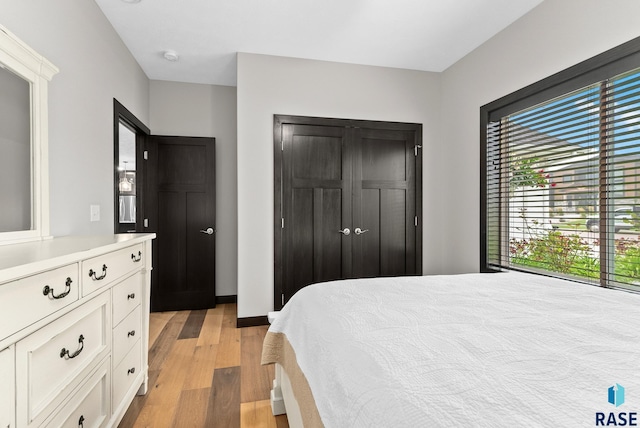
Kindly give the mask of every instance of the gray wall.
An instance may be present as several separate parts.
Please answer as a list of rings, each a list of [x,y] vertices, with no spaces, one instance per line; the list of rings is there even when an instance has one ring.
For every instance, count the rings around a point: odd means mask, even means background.
[[[273,200],[273,115],[278,114],[423,123],[425,219],[424,224],[437,225],[440,219],[432,217],[431,202],[439,197],[441,167],[439,129],[440,78],[439,74],[396,69],[239,53],[238,59],[238,317],[247,317],[264,315],[273,308]],[[440,240],[438,228],[425,227],[424,240],[424,270],[428,272],[437,271],[439,266]]]
[[[532,11],[445,71],[442,75],[442,145],[443,163],[448,166],[443,173],[442,203],[439,209],[444,210],[439,216],[443,221],[437,226],[442,228],[444,236],[442,272],[447,273],[475,272],[479,270],[479,198],[478,183],[480,174],[479,159],[479,107],[485,104],[573,65],[640,35],[640,3],[636,0],[546,0]]]
[[[238,317],[262,315],[272,308],[273,292],[273,202],[272,118],[275,113],[316,116],[420,122],[424,124],[424,270],[424,274],[474,272],[479,270],[479,107],[487,103],[640,35],[640,3],[635,0],[546,0],[532,11],[442,73],[435,74],[246,54],[238,55]]]
[[[285,114],[424,123],[424,273],[477,272],[479,265],[479,106],[639,35],[640,2],[636,0],[548,0],[441,74],[238,53],[237,122],[237,149],[233,149],[234,133],[227,126],[233,122],[234,88],[202,87],[155,82],[151,84],[93,1],[79,0],[34,1],[0,0],[1,23],[61,69],[49,86],[51,228],[53,235],[112,233],[113,222],[112,197],[112,98],[116,98],[156,133],[215,135],[219,142],[218,163],[219,184],[218,217],[218,241],[218,295],[234,294],[236,241],[237,245],[237,274],[240,317],[264,315],[273,305],[273,179],[272,128],[273,114]],[[99,204],[103,210],[101,222],[89,223],[90,204]],[[200,106],[189,115],[180,116],[185,103]],[[234,211],[237,185],[237,217]]]
[[[94,1],[82,0],[28,1],[20,0],[1,0],[0,5],[0,22],[9,30],[58,67],[60,71],[49,84],[49,130],[51,217],[51,231],[52,235],[113,233],[113,97],[117,98],[143,122],[148,123],[149,81]],[[89,207],[93,203],[101,206],[101,221],[90,222]]]
[[[237,221],[236,208],[236,89],[232,87],[182,84],[156,81],[150,82],[94,2],[83,0],[57,0],[53,2],[37,2],[18,0],[2,0],[0,22],[61,70],[49,85],[49,130],[51,214],[51,231],[53,235],[82,234],[105,234],[113,232],[113,98],[117,99],[156,134],[215,136],[217,140],[217,269],[216,278],[218,295],[236,294]],[[101,222],[89,222],[89,207],[93,203],[101,206]]]
[[[237,294],[237,246],[236,139],[236,87],[192,84],[151,80],[150,85],[150,127],[153,134],[210,137],[216,137],[216,274],[216,294],[220,296]]]

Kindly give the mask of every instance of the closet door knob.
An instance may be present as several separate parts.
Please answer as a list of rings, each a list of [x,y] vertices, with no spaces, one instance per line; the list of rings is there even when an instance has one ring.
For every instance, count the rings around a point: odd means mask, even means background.
[[[214,229],[210,227],[205,230],[200,230],[200,233],[209,234],[207,235],[212,235],[214,233]]]
[[[348,236],[350,233],[350,229],[348,228],[344,228],[343,230],[339,230],[338,232],[344,234],[342,235]]]
[[[356,228],[354,231],[356,235],[360,235],[365,233],[369,231],[369,229],[364,229],[364,230],[360,228]]]

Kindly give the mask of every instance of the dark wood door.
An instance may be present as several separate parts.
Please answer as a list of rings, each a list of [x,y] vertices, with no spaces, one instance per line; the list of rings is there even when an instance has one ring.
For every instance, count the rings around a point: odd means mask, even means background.
[[[275,251],[275,308],[280,307],[298,290],[312,283],[349,278],[421,274],[421,228],[418,221],[421,209],[419,125],[307,118],[284,116],[276,119],[275,135],[280,144],[280,154],[276,149],[276,219],[281,221],[276,228]]]
[[[357,128],[354,129],[353,220],[354,235],[353,239],[354,277],[370,277],[412,275],[417,274],[416,265],[416,169],[415,131]]]
[[[341,127],[286,124],[282,129],[284,215],[282,223],[284,254],[284,265],[285,297],[289,297],[301,288],[312,283],[344,278],[352,276],[351,237],[339,231],[351,226],[351,155],[346,141],[348,129]]]
[[[154,241],[151,298],[151,311],[160,311],[212,308],[215,304],[215,138],[150,136],[147,143],[148,188],[145,200],[145,212],[149,223],[147,230],[156,232],[158,238]]]

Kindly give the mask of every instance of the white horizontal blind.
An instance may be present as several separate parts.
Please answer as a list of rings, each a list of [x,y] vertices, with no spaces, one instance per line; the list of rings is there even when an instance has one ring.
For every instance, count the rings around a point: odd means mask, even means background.
[[[603,184],[603,197],[607,206],[607,224],[609,229],[606,234],[606,245],[601,246],[607,251],[600,256],[609,259],[606,279],[609,285],[634,288],[640,284],[640,236],[637,232],[640,227],[640,70],[635,70],[608,80],[606,87],[607,106],[602,113],[606,139],[602,149],[608,167],[607,174],[607,182]]]
[[[607,285],[628,286],[640,279],[640,116],[640,72],[634,71],[505,116],[487,125],[486,206],[487,258],[491,267],[525,270]]]

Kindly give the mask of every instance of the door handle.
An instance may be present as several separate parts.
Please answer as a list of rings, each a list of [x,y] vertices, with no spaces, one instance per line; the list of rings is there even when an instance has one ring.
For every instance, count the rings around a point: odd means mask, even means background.
[[[339,230],[338,232],[344,234],[342,235],[348,236],[350,233],[350,229],[348,228],[344,228],[343,230]]]
[[[365,230],[358,228],[357,227],[354,231],[356,235],[360,235],[365,233],[369,231],[369,229],[363,229]]]
[[[205,230],[200,230],[200,233],[209,234],[207,235],[212,235],[214,233],[214,229],[210,227]]]

